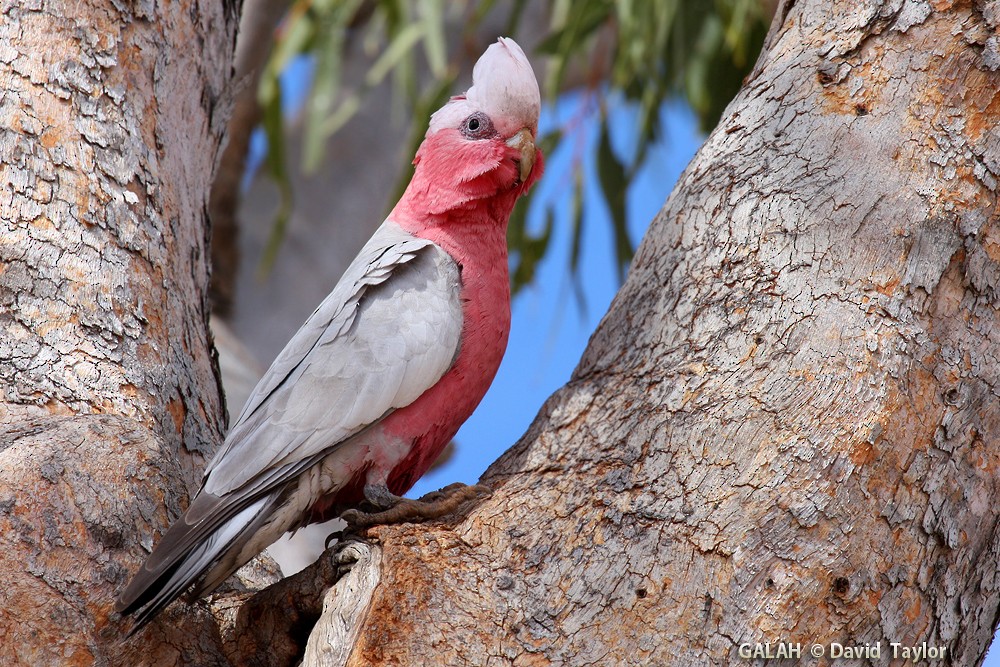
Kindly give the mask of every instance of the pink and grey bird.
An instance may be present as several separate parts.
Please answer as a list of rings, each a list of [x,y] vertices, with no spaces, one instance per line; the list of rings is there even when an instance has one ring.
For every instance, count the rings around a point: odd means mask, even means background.
[[[509,336],[510,306],[506,229],[514,203],[541,176],[542,160],[534,145],[540,107],[539,89],[528,60],[514,40],[502,38],[489,47],[474,67],[472,87],[436,112],[414,160],[415,172],[400,201],[347,269],[337,285],[288,343],[258,384],[205,473],[202,486],[183,516],[171,526],[116,602],[118,612],[135,614],[138,628],[193,585],[193,595],[205,595],[287,531],[359,505],[365,499],[380,508],[392,507],[428,468],[480,402],[498,369]]]

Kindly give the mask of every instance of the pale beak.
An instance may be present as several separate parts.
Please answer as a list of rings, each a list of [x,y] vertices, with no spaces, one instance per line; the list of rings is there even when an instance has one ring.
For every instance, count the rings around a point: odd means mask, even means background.
[[[510,147],[518,149],[520,153],[519,164],[519,180],[524,183],[531,173],[534,164],[536,148],[534,142],[534,137],[530,131],[526,128],[521,130],[505,142]]]

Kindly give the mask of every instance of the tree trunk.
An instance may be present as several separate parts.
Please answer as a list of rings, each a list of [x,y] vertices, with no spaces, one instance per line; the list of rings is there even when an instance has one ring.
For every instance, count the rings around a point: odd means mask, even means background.
[[[798,0],[784,3],[758,66],[651,226],[622,288],[569,384],[549,400],[527,435],[484,475],[496,493],[455,525],[408,525],[373,528],[356,568],[332,589],[308,649],[306,665],[746,664],[739,646],[756,642],[800,642],[805,662],[814,643],[829,655],[833,643],[880,645],[874,664],[898,663],[904,646],[944,647],[945,664],[970,665],[982,660],[1000,610],[1000,448],[1000,225],[996,191],[1000,170],[1000,2]]]
[[[193,627],[211,628],[212,616],[197,608],[181,633],[163,624],[157,642],[123,643],[122,624],[110,613],[114,597],[170,520],[177,517],[224,427],[216,366],[207,330],[208,228],[205,219],[208,191],[228,114],[227,98],[237,14],[236,2],[57,2],[0,0],[0,384],[0,573],[0,664],[222,664],[217,634],[192,632]]]

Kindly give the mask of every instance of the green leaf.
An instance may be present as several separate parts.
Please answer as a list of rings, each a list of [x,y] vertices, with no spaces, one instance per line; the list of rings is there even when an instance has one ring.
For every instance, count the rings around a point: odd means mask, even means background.
[[[536,48],[536,52],[553,56],[546,88],[553,97],[564,80],[566,70],[572,55],[583,48],[601,25],[608,21],[612,14],[614,4],[605,0],[578,0],[566,17],[565,25],[549,34]]]
[[[442,0],[421,0],[420,5],[423,16],[422,22],[424,26],[424,49],[432,74],[439,79],[444,78],[447,67],[445,25],[443,6]]]
[[[584,229],[583,184],[583,176],[582,169],[575,169],[574,174],[574,186],[572,192],[571,215],[571,242],[569,264],[571,281],[578,306],[582,316],[586,315],[587,307],[579,267]]]
[[[355,22],[365,6],[362,0],[324,0],[327,6],[322,18],[322,29],[316,40],[317,64],[309,103],[304,136],[304,163],[307,172],[312,172],[320,165],[328,138],[344,126],[360,110],[363,95],[366,91],[341,92],[341,62],[347,49],[348,36]],[[366,80],[363,89],[373,85]],[[377,61],[373,67],[379,66]]]
[[[537,149],[541,151],[543,155],[547,158],[554,152],[561,142],[564,136],[563,132],[559,129],[550,131],[535,141]]]
[[[601,121],[600,136],[597,155],[597,166],[598,178],[611,215],[619,280],[623,282],[625,270],[631,260],[634,250],[627,230],[626,197],[628,181],[625,167],[615,154],[611,146],[609,129],[606,118]]]
[[[325,139],[331,136],[338,131],[360,110],[362,101],[361,95],[357,93],[351,93],[345,97],[334,113],[323,120],[321,127],[321,136]]]
[[[396,68],[404,58],[408,57],[411,51],[424,35],[425,26],[418,23],[408,25],[397,33],[379,58],[368,71],[365,78],[366,85],[372,87],[381,83],[389,72]]]
[[[272,83],[273,89],[262,109],[262,123],[268,143],[268,150],[265,162],[269,174],[278,187],[280,195],[279,206],[257,272],[259,277],[265,277],[272,267],[281,245],[293,205],[293,191],[286,165],[286,149],[284,139],[280,80],[275,79]]]
[[[314,15],[307,11],[309,3],[300,1],[295,3],[290,10],[283,28],[275,38],[275,42],[268,60],[267,67],[271,76],[278,76],[294,58],[305,51],[313,38],[315,30]]]
[[[519,202],[512,217],[518,231],[513,232],[516,238],[510,249],[517,255],[514,268],[511,272],[511,290],[515,295],[525,286],[533,282],[538,266],[545,255],[549,245],[554,227],[555,216],[551,208],[547,209],[545,226],[540,235],[531,235],[526,232],[525,225],[527,207],[524,202]],[[508,227],[509,233],[512,228]]]
[[[583,176],[582,169],[574,169],[571,205],[571,243],[569,261],[570,270],[574,275],[578,272],[581,253],[584,221],[583,212]]]

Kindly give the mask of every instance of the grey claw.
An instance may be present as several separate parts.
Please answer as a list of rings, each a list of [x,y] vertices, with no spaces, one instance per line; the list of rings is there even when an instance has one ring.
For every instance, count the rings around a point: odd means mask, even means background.
[[[337,566],[337,575],[339,579],[348,573],[352,568],[364,555],[361,550],[360,543],[356,540],[350,540],[343,543],[339,549],[334,553],[334,561]]]

